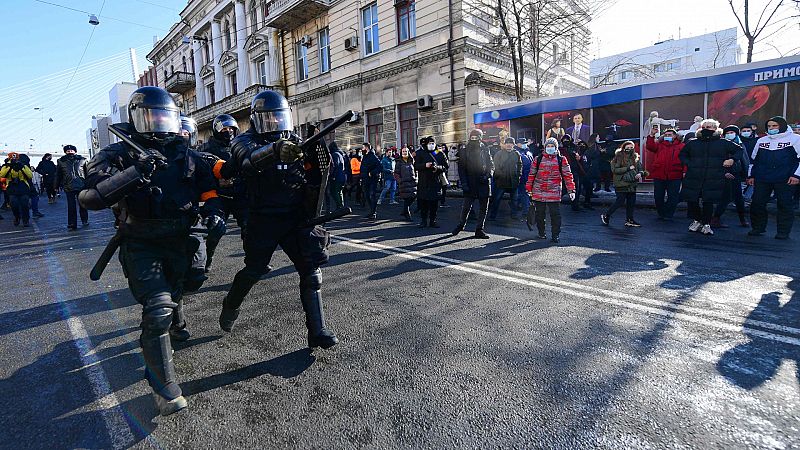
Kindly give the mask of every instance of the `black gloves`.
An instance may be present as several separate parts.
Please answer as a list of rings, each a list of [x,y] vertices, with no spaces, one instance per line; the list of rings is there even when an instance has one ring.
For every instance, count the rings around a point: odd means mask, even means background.
[[[143,177],[148,178],[157,170],[168,165],[166,158],[161,153],[156,150],[150,149],[145,149],[144,151],[136,155],[136,158],[133,164]]]

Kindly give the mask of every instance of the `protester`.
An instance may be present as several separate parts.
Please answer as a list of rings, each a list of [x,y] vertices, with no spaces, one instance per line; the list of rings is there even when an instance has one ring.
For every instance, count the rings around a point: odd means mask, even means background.
[[[625,141],[615,153],[615,155],[611,162],[612,171],[614,175],[613,179],[616,195],[616,200],[606,212],[601,215],[601,220],[604,225],[609,225],[611,217],[615,211],[624,204],[626,207],[626,219],[625,226],[632,227],[638,227],[642,226],[634,220],[634,213],[636,201],[636,191],[638,184],[649,174],[643,167],[639,154],[635,152],[635,144],[631,141]]]
[[[448,167],[446,157],[436,151],[436,143],[431,135],[420,140],[420,148],[416,151],[415,168],[418,174],[418,200],[421,216],[420,228],[428,227],[439,228],[437,217],[442,184],[442,175],[446,173]]]
[[[30,191],[29,195],[30,201],[30,208],[33,218],[40,218],[45,216],[39,210],[39,197],[40,191],[36,183],[37,172],[32,170],[30,157],[26,154],[19,154],[19,160],[32,171],[33,178],[29,184]]]
[[[724,191],[722,199],[716,206],[712,218],[711,223],[712,229],[716,227],[721,228],[727,228],[728,226],[721,222],[721,218],[727,208],[728,204],[733,201],[736,207],[741,226],[746,228],[750,226],[746,219],[744,201],[742,193],[742,182],[746,180],[747,172],[749,165],[749,158],[743,150],[741,161],[737,160],[732,167],[726,169],[724,184]],[[723,129],[723,137],[727,140],[741,146],[743,142],[739,139],[740,129],[735,125],[729,125]]]
[[[560,205],[562,194],[562,185],[565,185],[571,200],[576,196],[576,188],[570,166],[559,153],[558,142],[555,138],[548,138],[545,143],[545,152],[536,157],[532,164],[529,176],[526,183],[526,191],[534,203],[535,219],[539,239],[546,239],[545,226],[546,214],[549,210],[551,230],[551,242],[558,243],[561,229]]]
[[[689,231],[694,232],[700,231],[703,235],[714,235],[711,224],[715,203],[719,203],[723,198],[725,187],[725,174],[728,168],[732,167],[737,160],[741,161],[742,148],[734,143],[721,138],[721,130],[717,121],[713,119],[706,119],[701,122],[696,138],[686,142],[680,153],[680,160],[686,167],[686,173],[681,192],[681,197],[688,202],[689,214],[693,221],[689,227]]]
[[[496,220],[500,204],[505,193],[509,194],[509,203],[511,218],[513,220],[518,220],[518,214],[516,204],[516,197],[523,167],[522,160],[519,154],[514,149],[515,139],[511,137],[507,137],[501,146],[501,150],[494,157],[495,170],[494,175],[494,191],[491,200],[489,210],[489,220]]]
[[[393,154],[389,151],[387,151],[381,160],[382,172],[384,182],[384,186],[378,199],[377,204],[382,204],[384,198],[388,193],[389,200],[389,204],[394,205],[399,204],[396,201],[397,182],[394,177],[394,172],[395,160]]]
[[[475,238],[486,239],[490,238],[485,232],[485,226],[488,210],[489,200],[492,193],[491,182],[494,172],[494,162],[489,150],[482,142],[483,134],[481,130],[475,129],[470,132],[468,143],[459,153],[458,160],[459,178],[461,182],[463,193],[463,203],[460,221],[451,234],[455,236],[465,229],[467,220],[472,210],[473,204],[477,200],[479,204],[479,212],[476,225]]]
[[[362,208],[365,204],[365,200],[363,195],[361,175],[361,163],[362,159],[360,151],[353,151],[349,162],[350,164],[351,182],[349,188],[348,187],[350,193],[355,193],[355,200]]]
[[[442,208],[447,208],[446,201],[447,191],[450,186],[450,181],[447,176],[449,169],[450,160],[446,144],[439,144],[437,147],[437,153],[444,158],[448,165],[448,169],[443,175],[441,191],[440,206]]]
[[[400,154],[400,158],[395,161],[393,176],[398,186],[399,196],[403,201],[403,209],[401,216],[408,220],[412,220],[411,207],[417,195],[418,176],[414,166],[414,159],[410,154],[408,147],[402,147]]]
[[[54,179],[56,171],[56,166],[52,159],[52,153],[46,153],[36,168],[36,172],[42,176],[42,183],[47,193],[49,204],[55,203],[56,199],[56,191],[54,187]]]
[[[613,135],[607,135],[605,141],[601,142],[598,141],[598,148],[599,152],[598,167],[600,178],[596,185],[594,190],[595,192],[599,191],[602,187],[604,191],[611,192],[611,185],[613,178],[610,162],[613,157],[615,152]]]
[[[381,161],[370,144],[365,142],[362,147],[364,154],[361,163],[360,170],[363,189],[367,204],[369,207],[369,213],[368,218],[374,221],[377,217],[378,191],[382,170]]]
[[[337,210],[344,207],[344,202],[343,189],[347,179],[345,171],[346,164],[344,155],[335,142],[331,142],[329,149],[331,155],[330,188],[330,194],[333,200],[333,204]]]
[[[24,227],[30,227],[30,197],[32,184],[33,174],[29,166],[22,162],[18,153],[13,152],[9,153],[8,158],[0,170],[0,178],[4,178],[8,181],[6,191],[9,196],[11,209],[14,217],[14,226],[19,226],[21,222]]]
[[[77,217],[79,212],[83,227],[88,225],[88,212],[82,205],[78,204],[77,196],[84,187],[87,168],[87,160],[81,156],[77,154],[77,148],[73,145],[66,145],[63,149],[65,156],[58,159],[55,179],[53,184],[56,189],[60,187],[65,191],[68,209],[68,229],[73,231],[77,229]]]
[[[766,205],[774,192],[777,200],[777,228],[776,239],[788,239],[793,225],[794,215],[792,204],[793,189],[800,185],[800,168],[797,163],[800,158],[800,135],[794,134],[788,127],[786,120],[779,115],[768,120],[766,124],[767,135],[759,139],[751,157],[751,164],[747,184],[755,186],[750,210],[752,229],[748,234],[752,236],[759,236],[765,233],[768,220]]]
[[[554,138],[560,143],[562,138],[565,136],[565,130],[561,126],[561,119],[555,119],[551,122],[551,126],[546,134],[545,139]]]
[[[601,147],[598,142],[599,138],[598,134],[594,133],[589,136],[587,144],[587,148],[584,154],[584,165],[586,173],[586,182],[584,188],[584,195],[585,199],[584,206],[586,209],[593,210],[591,203],[591,198],[597,196],[593,193],[599,190],[600,172]],[[596,187],[598,189],[592,189]]]
[[[515,146],[515,149],[520,156],[522,163],[522,172],[517,190],[516,198],[517,202],[516,206],[522,217],[526,217],[529,211],[531,199],[526,191],[526,184],[530,174],[531,166],[534,157],[529,148],[529,144],[523,140]]]
[[[684,167],[680,159],[680,153],[684,146],[675,130],[670,128],[665,130],[658,139],[654,136],[658,133],[658,126],[654,126],[650,131],[646,140],[645,149],[653,154],[653,161],[650,166],[652,170],[651,175],[653,179],[656,211],[660,220],[671,220],[674,216],[675,211],[680,199],[680,190],[684,172]]]

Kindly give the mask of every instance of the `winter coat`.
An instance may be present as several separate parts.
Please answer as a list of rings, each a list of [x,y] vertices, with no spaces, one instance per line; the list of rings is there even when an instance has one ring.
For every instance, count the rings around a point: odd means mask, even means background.
[[[631,156],[625,155],[622,149],[618,149],[615,154],[614,158],[611,162],[611,167],[613,175],[613,182],[617,193],[635,192],[639,182],[635,180],[635,175],[639,174],[643,180],[649,173],[643,168],[641,160],[638,154],[634,151]],[[630,169],[631,165],[636,168]]]
[[[720,130],[719,131],[709,138],[700,135],[686,143],[680,153],[680,160],[686,167],[686,174],[682,183],[681,198],[687,201],[697,201],[701,199],[711,202],[717,202],[722,200],[725,186],[725,174],[727,170],[722,164],[727,159],[741,160],[742,147],[720,137]]]
[[[598,148],[599,154],[598,165],[598,169],[601,174],[611,172],[611,165],[610,163],[613,158],[616,148],[614,142],[610,142]]]
[[[526,190],[533,201],[544,202],[560,202],[562,195],[562,183],[566,185],[568,192],[574,192],[576,188],[572,172],[566,158],[560,155],[549,155],[545,153],[533,159],[530,173],[526,185]]]
[[[601,155],[599,146],[598,144],[594,144],[588,147],[584,155],[584,165],[586,172],[586,177],[591,181],[595,181],[600,179],[600,159]]]
[[[42,160],[34,170],[42,176],[42,181],[43,185],[52,185],[56,171],[56,167],[55,163],[51,160]]]
[[[522,173],[520,178],[519,187],[524,187],[527,182],[530,172],[533,159],[533,155],[528,149],[524,150],[518,147],[516,149],[519,154],[521,158],[522,164]]]
[[[767,135],[758,139],[757,144],[752,153],[750,174],[756,181],[772,183],[784,183],[791,177],[800,178],[800,168],[798,164],[800,157],[800,137],[787,128],[787,131],[774,135]]]
[[[586,175],[586,171],[584,166],[583,155],[580,154],[577,146],[571,144],[565,146],[560,149],[562,156],[566,157],[569,163],[573,176],[584,178]]]
[[[651,175],[653,179],[662,180],[679,180],[683,178],[684,168],[679,156],[684,144],[676,139],[672,143],[667,142],[662,139],[657,140],[652,136],[648,136],[645,145],[646,150],[654,154],[654,160],[651,166],[652,171]]]
[[[755,137],[746,138],[739,136],[739,138],[744,149],[747,157],[749,161],[749,159],[753,153],[753,149],[754,150],[759,139],[759,137]]]
[[[25,165],[20,162],[13,164],[4,164],[0,170],[0,178],[5,178],[7,182],[7,186],[6,191],[8,195],[30,195],[31,191],[33,174],[29,166]]]
[[[394,176],[398,184],[399,199],[411,199],[415,198],[417,194],[418,176],[414,166],[415,164],[414,159],[410,156],[405,161],[402,157],[395,161]]]
[[[350,160],[350,171],[353,176],[359,176],[360,178],[361,168],[361,159],[358,157],[352,157]]]
[[[421,200],[439,200],[441,197],[442,186],[440,182],[439,174],[447,171],[448,164],[443,153],[433,152],[420,148],[416,151],[416,155],[414,167],[418,174],[418,198]],[[432,163],[432,167],[426,167],[426,163]]]
[[[330,180],[336,182],[343,184],[346,182],[345,163],[345,158],[343,153],[334,142],[329,145],[331,157],[331,165]]]
[[[463,148],[459,151],[458,160],[459,179],[465,196],[469,198],[485,199],[491,197],[491,180],[494,174],[494,162],[489,150],[483,143],[470,142]]]
[[[384,177],[384,179],[388,179],[392,177],[394,170],[395,160],[385,155],[381,160],[381,165]]]
[[[367,184],[373,185],[377,185],[380,179],[381,174],[383,170],[380,159],[377,156],[374,151],[369,151],[363,156],[360,167],[362,180]]]
[[[497,189],[517,189],[522,175],[522,160],[518,152],[513,150],[509,151],[501,150],[495,156],[494,162],[495,164],[494,184]]]
[[[76,154],[68,154],[59,158],[56,165],[57,166],[56,175],[53,182],[55,190],[62,186],[65,192],[78,191],[82,190],[84,187],[88,161],[83,157]]]

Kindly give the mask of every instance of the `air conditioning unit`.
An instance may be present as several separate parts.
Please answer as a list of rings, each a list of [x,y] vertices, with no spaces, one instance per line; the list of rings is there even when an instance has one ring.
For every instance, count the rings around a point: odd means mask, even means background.
[[[433,108],[433,99],[431,95],[424,95],[426,96],[422,96],[417,99],[417,106],[419,110],[429,109]]]
[[[300,46],[301,45],[308,48],[312,46],[312,40],[311,36],[307,35],[305,35],[301,38],[300,42]]]
[[[345,42],[345,49],[348,50],[354,50],[358,48],[358,37],[356,36],[351,36],[353,37],[346,38],[344,42]]]
[[[353,112],[353,114],[349,120],[348,119],[348,123],[357,123],[361,118],[361,113],[357,112]]]

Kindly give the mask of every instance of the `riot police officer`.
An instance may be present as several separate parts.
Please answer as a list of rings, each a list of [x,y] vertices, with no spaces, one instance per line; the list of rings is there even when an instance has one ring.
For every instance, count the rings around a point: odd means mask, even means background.
[[[235,119],[226,113],[216,117],[212,123],[212,135],[210,139],[199,147],[198,151],[205,156],[207,160],[211,159],[211,165],[214,158],[226,161],[231,157],[230,150],[231,142],[239,133],[239,128]],[[225,221],[232,214],[241,230],[242,238],[245,237],[248,214],[245,183],[237,178],[231,179],[219,179],[217,191],[222,202]],[[206,273],[211,267],[215,250],[224,232],[219,235],[209,234],[206,241]]]
[[[184,292],[188,293],[199,290],[202,285],[208,278],[205,271],[207,261],[206,248],[206,242],[207,234],[203,234],[195,232],[190,234],[188,247],[189,251],[192,255],[188,271],[184,280]],[[193,118],[182,115],[180,117],[181,125],[181,129],[180,133],[185,142],[190,149],[195,149],[197,145],[198,128],[196,122]],[[213,165],[217,158],[212,156],[210,163],[213,171]],[[224,227],[220,227],[220,231],[224,232]]]
[[[188,147],[191,149],[195,149],[197,147],[198,133],[198,129],[196,121],[193,118],[182,115],[180,116],[181,128],[180,133],[186,142]]]
[[[132,92],[128,107],[131,123],[120,124],[132,145],[123,142],[112,144],[101,150],[89,163],[86,185],[79,198],[82,205],[88,209],[98,210],[114,206],[118,213],[120,246],[119,257],[132,294],[143,307],[140,342],[148,380],[161,415],[167,415],[187,407],[176,377],[170,339],[185,340],[189,337],[181,305],[183,277],[187,269],[187,240],[190,228],[200,211],[208,228],[216,228],[222,223],[220,206],[213,174],[197,153],[189,149],[180,135],[179,111],[170,95],[162,88],[147,86]],[[205,202],[201,210],[198,206],[200,200]]]
[[[327,261],[328,234],[322,227],[305,227],[305,222],[314,214],[309,204],[316,205],[317,197],[308,196],[308,182],[315,174],[305,169],[305,163],[312,165],[312,158],[303,154],[299,137],[293,133],[293,121],[287,100],[277,92],[269,90],[255,95],[251,107],[251,129],[234,139],[231,150],[232,158],[221,167],[222,176],[226,178],[236,176],[243,177],[247,187],[250,215],[247,235],[244,240],[245,267],[236,274],[231,287],[224,300],[219,322],[223,331],[231,331],[245,297],[258,280],[270,270],[268,265],[275,250],[279,244],[292,262],[300,277],[300,299],[305,312],[309,347],[330,348],[338,343],[336,335],[325,327],[321,294],[321,272],[319,266]]]

